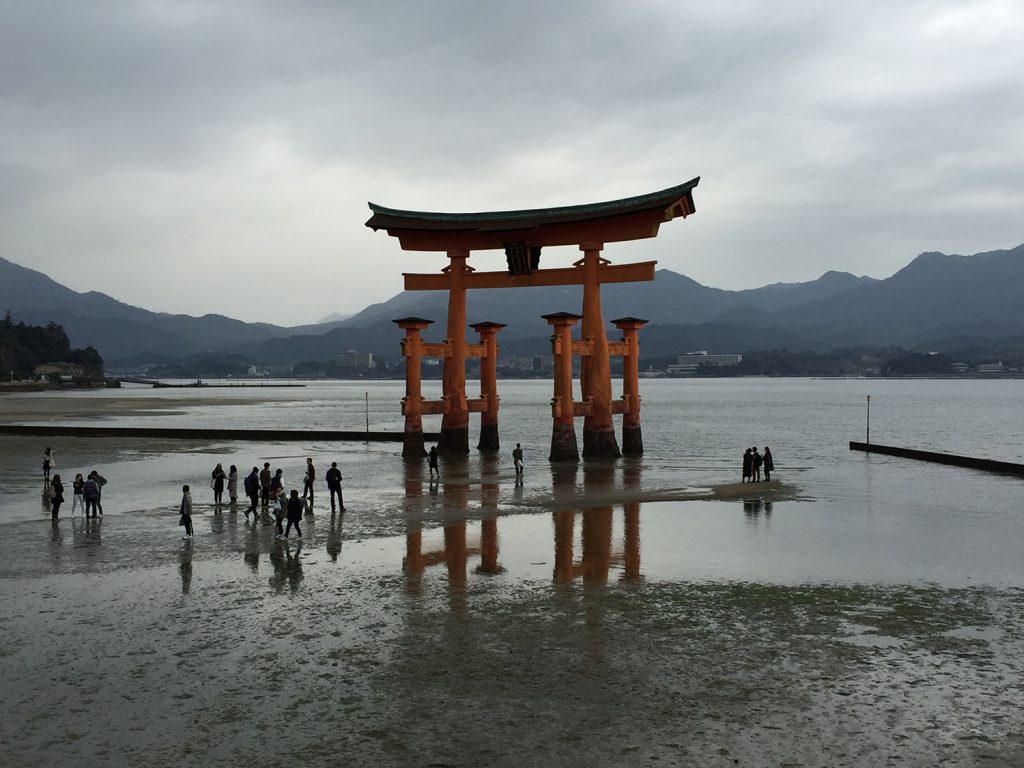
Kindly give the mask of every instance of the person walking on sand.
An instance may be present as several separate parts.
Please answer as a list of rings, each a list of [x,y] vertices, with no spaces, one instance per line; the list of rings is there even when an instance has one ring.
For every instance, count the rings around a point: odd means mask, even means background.
[[[229,502],[232,507],[237,506],[238,492],[238,471],[236,465],[230,465],[227,480],[227,485],[229,496]]]
[[[286,516],[287,510],[287,502],[283,489],[279,492],[273,489],[271,493],[273,501],[273,512],[275,520],[276,530],[275,539],[284,539],[284,533],[283,522]]]
[[[428,454],[428,464],[430,476],[432,479],[436,472],[436,474],[439,479],[438,453],[436,445],[433,445]]]
[[[81,473],[77,473],[72,484],[73,493],[72,516],[75,516],[75,509],[81,509],[84,515],[85,507],[83,493],[84,479]]]
[[[193,537],[192,516],[193,509],[190,491],[190,486],[186,484],[182,488],[183,494],[180,509],[180,514],[179,525],[184,527],[185,531],[182,535],[182,539],[190,539]]]
[[[314,483],[316,475],[312,458],[307,458],[303,486],[303,492],[302,499],[305,500],[308,492],[311,507],[314,499]]]
[[[214,493],[214,501],[215,507],[219,507],[222,503],[222,499],[226,476],[221,463],[218,463],[211,474],[211,487]]]
[[[515,472],[517,477],[522,476],[522,446],[517,441],[515,448],[512,452],[512,462],[515,466]]]
[[[341,511],[345,511],[345,507],[343,503],[341,482],[343,478],[336,462],[332,462],[331,467],[326,473],[325,477],[329,491],[332,513],[335,512],[335,493],[338,498],[338,506]]]
[[[278,468],[270,482],[270,488],[271,500],[274,500],[278,498],[284,493],[283,484],[283,469]]]
[[[244,511],[247,519],[251,512],[258,517],[257,506],[259,502],[259,491],[260,487],[259,472],[258,468],[254,466],[251,473],[244,478],[244,488],[246,495],[250,500],[250,507]]]
[[[741,482],[748,482],[751,476],[752,470],[752,461],[751,452],[748,447],[743,454],[742,467],[742,477]]]
[[[45,448],[42,457],[42,466],[44,478],[44,483],[49,483],[50,479],[51,469],[55,468],[55,457],[51,448],[49,446]]]
[[[262,470],[259,474],[259,478],[261,490],[262,506],[265,510],[268,507],[270,498],[270,489],[272,477],[269,462],[265,462]]]
[[[771,481],[771,472],[774,471],[774,461],[769,447],[765,445],[763,457],[763,466],[766,483]]]
[[[752,474],[752,480],[755,482],[760,482],[761,476],[761,468],[763,461],[762,457],[755,446],[751,448]]]
[[[302,533],[299,525],[303,515],[303,505],[296,489],[292,489],[290,497],[287,501],[287,526],[283,537],[287,539],[293,524],[297,532],[298,538],[302,539]]]
[[[50,486],[51,516],[53,520],[57,520],[59,515],[59,510],[61,505],[64,501],[63,488],[59,474],[54,474]]]

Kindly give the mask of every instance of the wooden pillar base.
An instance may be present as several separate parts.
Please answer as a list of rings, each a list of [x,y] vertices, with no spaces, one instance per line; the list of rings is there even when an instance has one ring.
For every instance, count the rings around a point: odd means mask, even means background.
[[[481,426],[479,442],[477,447],[479,451],[492,452],[496,452],[500,450],[498,424],[483,424]]]
[[[414,459],[420,462],[427,452],[424,447],[424,439],[422,430],[411,430],[407,429],[404,434],[402,458]]]
[[[621,456],[615,434],[613,429],[599,431],[595,430],[589,430],[584,426],[583,439],[583,459],[613,459]]]
[[[643,456],[643,444],[641,426],[623,426],[622,443],[622,452],[623,456]]]
[[[563,425],[555,424],[553,428],[549,461],[554,462],[579,462],[579,454],[575,431],[573,425]]]
[[[437,445],[438,452],[443,455],[464,455],[469,453],[469,432],[468,427],[441,427],[440,438]]]

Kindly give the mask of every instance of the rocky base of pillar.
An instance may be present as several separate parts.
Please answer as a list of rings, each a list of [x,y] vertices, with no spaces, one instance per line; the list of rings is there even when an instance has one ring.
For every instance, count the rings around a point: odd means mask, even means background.
[[[615,434],[613,429],[597,431],[584,428],[583,439],[583,459],[613,459],[621,456]]]
[[[440,434],[440,438],[437,445],[438,452],[443,455],[464,455],[469,453],[469,442],[468,427],[442,427]]]
[[[579,454],[575,431],[572,425],[556,425],[553,428],[549,461],[554,462],[579,462]]]
[[[622,437],[622,456],[643,456],[643,444],[641,426],[624,426]]]
[[[481,426],[479,442],[477,447],[479,451],[492,452],[498,452],[500,448],[498,426],[497,424],[483,424]]]
[[[421,461],[426,454],[424,446],[424,439],[422,431],[405,431],[403,441],[403,449],[402,454],[403,458],[412,459]]]

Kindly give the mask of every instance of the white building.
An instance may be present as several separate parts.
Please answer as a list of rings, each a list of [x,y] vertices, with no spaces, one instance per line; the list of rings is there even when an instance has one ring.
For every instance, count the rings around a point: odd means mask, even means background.
[[[736,354],[710,354],[706,351],[696,351],[679,355],[676,364],[668,366],[667,370],[668,374],[683,375],[695,375],[699,366],[704,365],[715,367],[725,367],[734,366],[742,361],[742,355]]]

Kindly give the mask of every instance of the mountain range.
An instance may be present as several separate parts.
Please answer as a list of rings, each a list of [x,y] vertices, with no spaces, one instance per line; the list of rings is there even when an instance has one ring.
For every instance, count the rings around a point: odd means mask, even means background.
[[[605,285],[602,290],[604,317],[641,316],[651,322],[640,335],[644,355],[659,356],[701,348],[724,353],[761,349],[822,350],[859,345],[900,345],[908,347],[940,343],[951,339],[998,340],[1024,336],[1024,244],[1015,248],[966,256],[924,252],[888,279],[876,279],[831,271],[810,282],[774,284],[755,289],[731,291],[708,287],[670,270],[658,270],[654,282]],[[390,320],[413,314],[438,321],[425,335],[428,341],[443,338],[447,295],[443,292],[404,292],[347,317],[336,313],[325,323],[290,328],[264,323],[247,323],[220,315],[193,316],[155,312],[126,304],[98,292],[78,293],[39,273],[0,258],[0,308],[9,309],[14,319],[37,324],[53,321],[63,325],[74,347],[96,347],[108,362],[174,359],[211,351],[237,352],[263,364],[286,364],[304,360],[327,360],[348,349],[372,352],[377,357],[396,359],[400,333]],[[468,293],[467,316],[470,322],[489,320],[508,324],[500,336],[503,357],[547,353],[550,329],[540,315],[560,311],[579,311],[582,295],[579,285],[514,291],[493,288]]]

